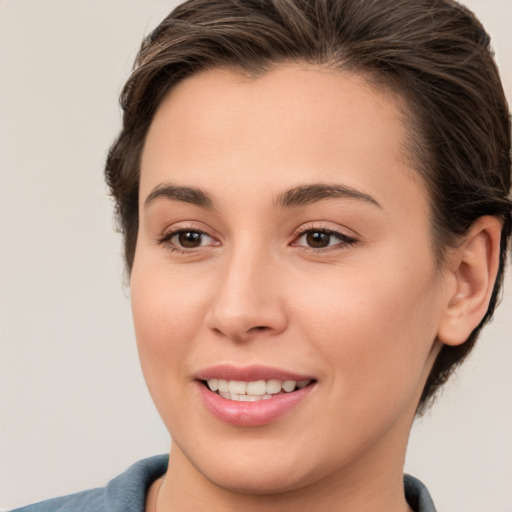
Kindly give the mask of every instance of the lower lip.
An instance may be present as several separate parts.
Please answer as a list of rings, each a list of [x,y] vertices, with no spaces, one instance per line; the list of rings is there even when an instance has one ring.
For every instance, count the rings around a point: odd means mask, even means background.
[[[202,383],[198,382],[201,396],[207,408],[214,416],[223,421],[234,425],[246,427],[252,427],[261,426],[275,421],[283,416],[303,400],[315,386],[315,384],[311,384],[301,389],[288,393],[279,394],[269,399],[264,399],[253,402],[245,402],[226,399],[216,393],[211,391]]]

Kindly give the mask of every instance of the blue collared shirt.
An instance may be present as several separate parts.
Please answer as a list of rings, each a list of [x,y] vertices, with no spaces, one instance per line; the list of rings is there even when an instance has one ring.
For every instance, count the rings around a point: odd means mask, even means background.
[[[146,495],[150,485],[167,471],[168,455],[159,455],[142,460],[136,463],[123,473],[109,482],[106,487],[93,489],[66,496],[55,498],[16,509],[10,512],[144,512]],[[433,502],[427,489],[420,481],[413,477],[404,475],[404,487],[406,499],[411,507],[415,512],[436,512]]]

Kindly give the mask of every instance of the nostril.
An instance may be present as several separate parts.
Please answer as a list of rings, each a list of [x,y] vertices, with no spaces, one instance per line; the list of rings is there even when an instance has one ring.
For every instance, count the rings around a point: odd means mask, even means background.
[[[250,329],[251,330],[261,331],[269,329],[269,327],[265,326],[257,326]]]

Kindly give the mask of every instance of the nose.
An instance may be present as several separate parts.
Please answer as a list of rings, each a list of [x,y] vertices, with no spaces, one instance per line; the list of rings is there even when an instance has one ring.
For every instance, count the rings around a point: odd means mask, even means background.
[[[268,254],[253,252],[249,248],[246,252],[242,250],[232,254],[223,261],[216,288],[208,310],[206,314],[206,326],[218,335],[239,342],[247,341],[258,336],[271,336],[281,333],[286,327],[287,321],[277,265]]]

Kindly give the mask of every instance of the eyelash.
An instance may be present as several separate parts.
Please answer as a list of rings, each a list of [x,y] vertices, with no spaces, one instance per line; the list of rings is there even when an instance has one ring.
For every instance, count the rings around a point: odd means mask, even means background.
[[[206,236],[214,240],[214,238],[209,235],[204,231],[193,227],[188,228],[186,227],[182,227],[180,228],[165,232],[162,236],[157,239],[157,243],[161,245],[165,245],[168,250],[179,253],[184,254],[189,254],[194,251],[203,247],[188,248],[187,249],[173,243],[172,240],[175,237],[183,233],[193,233],[198,234],[202,236]]]
[[[290,245],[294,247],[298,247],[302,250],[309,251],[315,253],[320,253],[338,250],[355,245],[359,241],[355,238],[347,235],[338,231],[326,228],[316,228],[312,227],[303,229],[295,234],[293,242]],[[202,230],[192,227],[183,227],[166,232],[156,240],[161,245],[166,245],[170,251],[184,254],[188,254],[205,246],[188,248],[184,248],[172,242],[173,238],[183,233],[193,233],[208,237],[215,241],[215,239]],[[308,234],[313,234],[313,233],[326,235],[338,239],[338,243],[324,247],[316,248],[304,245],[300,245],[296,242]]]
[[[320,253],[338,250],[355,245],[359,241],[355,238],[347,235],[338,231],[327,228],[318,228],[310,227],[302,230],[296,233],[293,244],[292,245],[306,251],[310,251],[314,253]],[[307,246],[302,246],[297,244],[296,241],[308,234],[312,234],[313,233],[318,233],[336,238],[339,242],[335,244],[320,248],[315,248]]]

